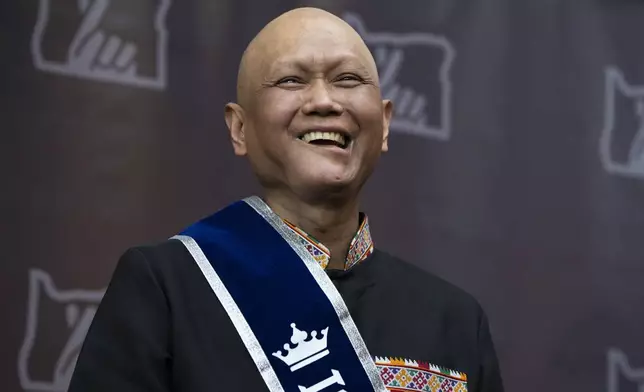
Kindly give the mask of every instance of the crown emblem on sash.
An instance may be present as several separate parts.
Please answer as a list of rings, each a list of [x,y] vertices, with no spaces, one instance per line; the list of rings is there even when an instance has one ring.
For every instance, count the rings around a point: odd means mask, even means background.
[[[283,356],[281,350],[271,354],[281,360],[289,366],[291,371],[295,371],[304,367],[324,357],[330,353],[327,347],[327,341],[328,327],[321,331],[321,337],[318,338],[318,332],[313,330],[310,334],[310,339],[306,340],[309,334],[298,329],[295,323],[291,323],[291,327],[293,331],[290,341],[296,347],[292,348],[287,342],[283,347],[287,354]]]

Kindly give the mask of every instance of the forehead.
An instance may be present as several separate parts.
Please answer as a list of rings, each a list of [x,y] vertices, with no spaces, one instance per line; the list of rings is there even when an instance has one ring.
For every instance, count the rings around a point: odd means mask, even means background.
[[[358,66],[366,67],[368,63],[368,50],[358,35],[341,26],[330,23],[325,24],[313,22],[300,22],[298,25],[280,31],[269,41],[273,41],[267,47],[265,52],[264,61],[270,70],[286,67],[294,66],[303,68],[318,65],[334,66],[341,64],[351,64]]]
[[[286,69],[290,70],[317,71],[322,71],[342,66],[346,66],[368,71],[368,63],[354,52],[338,50],[336,47],[329,50],[321,50],[317,47],[308,51],[308,49],[276,56],[272,61],[266,63],[269,72],[273,72]]]

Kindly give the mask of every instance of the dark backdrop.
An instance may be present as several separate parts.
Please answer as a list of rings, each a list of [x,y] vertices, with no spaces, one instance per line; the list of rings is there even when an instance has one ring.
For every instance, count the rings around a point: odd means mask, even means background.
[[[644,1],[628,0],[435,0],[361,1],[139,0],[25,0],[2,2],[0,13],[1,77],[0,162],[3,260],[0,281],[0,300],[6,321],[0,334],[0,374],[4,391],[64,391],[88,324],[120,254],[130,246],[163,240],[197,219],[257,190],[247,164],[233,156],[223,118],[223,105],[234,98],[236,69],[243,48],[261,26],[283,11],[298,5],[319,5],[343,17],[360,31],[377,59],[386,95],[398,105],[390,148],[365,191],[364,208],[370,215],[377,245],[463,287],[476,296],[487,310],[509,391],[636,391],[644,387]]]

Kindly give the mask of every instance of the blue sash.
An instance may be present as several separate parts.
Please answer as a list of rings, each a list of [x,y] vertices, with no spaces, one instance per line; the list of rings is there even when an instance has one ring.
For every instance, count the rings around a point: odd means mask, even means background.
[[[281,219],[259,197],[253,197],[235,203],[216,213],[194,224],[173,238],[181,240],[190,252],[233,323],[270,391],[297,391],[301,392],[334,391],[387,391],[380,378],[379,373],[340,295],[324,271]]]

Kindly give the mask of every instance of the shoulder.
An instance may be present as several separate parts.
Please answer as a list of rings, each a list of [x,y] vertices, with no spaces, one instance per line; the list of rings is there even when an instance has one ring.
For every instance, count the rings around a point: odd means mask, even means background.
[[[463,289],[434,274],[419,267],[381,250],[375,250],[374,255],[374,261],[378,264],[379,272],[379,283],[390,285],[391,290],[402,291],[409,295],[413,296],[420,302],[430,302],[434,308],[439,307],[451,313],[453,312],[464,313],[479,318],[483,316],[483,309],[475,297]]]
[[[157,263],[169,262],[178,258],[184,258],[190,256],[182,242],[176,239],[170,239],[154,243],[137,245],[129,248],[125,251],[122,257],[125,258],[142,258],[148,261],[153,261]]]
[[[188,278],[193,279],[198,277],[198,269],[188,250],[181,241],[174,239],[170,239],[155,243],[138,245],[129,248],[123,252],[119,260],[116,268],[115,275],[150,275],[163,289],[171,281],[184,278]]]

